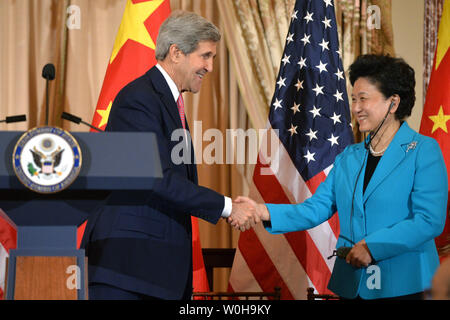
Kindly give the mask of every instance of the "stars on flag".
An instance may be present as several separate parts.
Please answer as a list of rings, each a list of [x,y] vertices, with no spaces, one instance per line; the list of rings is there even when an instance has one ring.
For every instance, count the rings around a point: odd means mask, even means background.
[[[300,104],[298,104],[294,102],[293,108],[292,106],[291,109],[292,110],[294,115],[298,112],[300,112]]]
[[[327,167],[333,162],[336,155],[343,150],[345,146],[353,140],[345,79],[339,47],[333,4],[332,0],[303,1],[304,5],[296,6],[291,16],[291,23],[287,35],[276,84],[269,117],[272,127],[279,130],[279,136],[295,163],[306,180]],[[305,166],[309,168],[302,171]]]
[[[296,34],[292,33],[293,34],[289,33],[287,38],[286,39],[287,43],[289,44],[295,40],[293,38],[294,36]]]
[[[337,89],[335,94],[333,95],[336,99],[336,102],[339,102],[340,100],[344,101],[344,99],[342,97],[343,93],[341,91],[340,93],[338,89]]]
[[[447,133],[448,133],[447,127],[447,123],[450,119],[450,114],[445,114],[444,111],[443,106],[441,105],[437,114],[432,116],[429,116],[429,119],[433,121],[433,127],[431,133],[433,134],[436,130],[440,129]]]
[[[287,130],[290,132],[291,136],[291,137],[295,134],[297,134],[297,130],[296,132],[298,126],[293,126],[295,125],[291,124],[291,128]]]
[[[316,135],[318,131],[319,130],[314,131],[310,128],[308,133],[305,134],[309,137],[309,138],[311,142],[314,138],[315,139],[317,140],[318,139]]]
[[[308,39],[312,36],[310,35],[308,35],[305,33],[303,38],[301,40],[303,43],[305,47],[307,43],[310,44],[310,40]]]
[[[119,52],[128,40],[132,40],[141,44],[154,50],[155,48],[156,39],[152,39],[144,23],[160,5],[162,1],[151,1],[135,3],[130,0],[128,0],[125,8],[124,17],[131,17],[133,18],[123,19],[119,28],[118,35],[116,38],[110,60],[110,64],[114,61]]]
[[[336,145],[334,144],[339,145],[338,141],[336,140],[340,137],[336,137],[332,134],[331,133],[331,137],[327,139],[327,140],[331,142],[331,146]]]
[[[321,116],[320,112],[321,108],[317,108],[314,106],[313,105],[313,110],[311,110],[309,111],[313,114],[313,118],[317,118],[315,117],[318,116],[320,117]]]
[[[333,6],[332,1],[333,0],[323,0],[326,6],[326,8],[329,6]]]
[[[284,65],[285,66],[290,63],[290,56],[288,56],[285,54],[283,59],[282,60],[282,61]]]
[[[306,21],[306,23],[309,23],[310,21],[314,21],[314,19],[312,17],[314,13],[315,12],[308,13],[310,12],[307,12],[304,18]]]
[[[325,49],[328,50],[330,49],[328,47],[329,41],[325,41],[325,39],[323,38],[321,43],[319,43],[319,46],[323,47],[322,48],[322,53]]]
[[[333,124],[336,125],[336,123],[341,123],[340,117],[342,116],[340,115],[336,115],[335,111],[334,113],[333,111],[333,115],[330,119],[334,120],[333,121]]]
[[[315,67],[318,68],[320,73],[323,71],[327,72],[326,65],[329,63],[322,63],[322,61],[320,61],[319,65]]]
[[[308,163],[311,161],[316,161],[314,157],[316,153],[310,153],[309,149],[308,151],[307,149],[307,154],[303,156],[305,157],[303,158],[306,158]]]
[[[279,81],[276,83],[279,85],[279,89],[282,87],[286,86],[285,82],[286,80],[286,78],[284,78],[280,77]]]
[[[283,101],[281,100],[276,99],[276,100],[273,105],[273,106],[275,109],[276,111],[278,108],[282,108],[281,102]]]
[[[302,57],[301,57],[299,62],[297,63],[300,67],[301,70],[304,66],[305,69],[307,67],[306,62],[307,59]]]
[[[96,125],[100,128],[101,128],[107,124],[109,116],[113,102],[111,100],[107,108],[105,109],[97,109],[96,112],[97,113],[100,115],[101,119],[98,125]]]
[[[303,82],[305,81],[300,81],[300,79],[298,79],[296,84],[294,85],[297,89],[298,92],[300,89],[303,89]]]
[[[322,19],[322,23],[324,23],[325,29],[330,28],[331,28],[331,21],[329,18],[328,20],[326,16],[323,21]]]
[[[316,94],[317,97],[320,93],[321,94],[323,95],[324,94],[323,91],[324,86],[318,86],[320,85],[316,83],[316,87],[311,90],[314,91]]]
[[[343,71],[339,70],[339,68],[338,68],[336,73],[334,73],[338,78],[338,80],[345,80],[343,76]]]

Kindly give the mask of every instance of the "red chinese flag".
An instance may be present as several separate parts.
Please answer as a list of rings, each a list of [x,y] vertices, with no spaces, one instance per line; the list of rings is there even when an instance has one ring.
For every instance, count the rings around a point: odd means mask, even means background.
[[[449,48],[450,44],[450,0],[445,0],[438,35],[438,41],[429,85],[426,96],[426,100],[421,121],[420,133],[432,137],[437,140],[441,148],[446,164],[450,187],[450,132],[449,134],[450,123],[450,52]],[[441,248],[449,243],[450,232],[449,211],[449,206],[447,206],[447,219],[444,231],[436,240],[437,247]]]
[[[127,84],[133,80],[141,76],[156,64],[155,53],[155,46],[159,28],[162,23],[170,14],[170,0],[155,0],[151,1],[133,0],[128,0],[115,42],[98,101],[95,113],[93,118],[92,125],[101,129],[105,128],[107,123],[112,104],[119,91]]]
[[[101,129],[105,128],[107,123],[112,104],[119,91],[127,84],[145,73],[156,64],[155,53],[156,41],[160,26],[165,19],[170,15],[170,0],[128,0],[122,20],[115,42],[93,119],[92,125]],[[209,290],[203,259],[199,235],[198,222],[195,217],[192,217],[193,265],[193,284],[194,292],[204,292]]]

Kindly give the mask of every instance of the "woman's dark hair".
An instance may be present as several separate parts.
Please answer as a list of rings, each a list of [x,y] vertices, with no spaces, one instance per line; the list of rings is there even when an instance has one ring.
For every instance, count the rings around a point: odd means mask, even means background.
[[[384,97],[388,98],[395,94],[400,95],[400,103],[395,113],[395,119],[402,120],[411,115],[411,112],[415,102],[415,74],[413,69],[401,58],[394,58],[387,55],[380,55],[368,54],[359,56],[353,63],[349,70],[350,80],[352,87],[358,78],[365,78],[377,87]]]

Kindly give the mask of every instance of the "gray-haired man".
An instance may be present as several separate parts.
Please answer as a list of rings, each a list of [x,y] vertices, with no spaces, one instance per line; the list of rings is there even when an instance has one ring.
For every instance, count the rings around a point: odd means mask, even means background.
[[[192,151],[189,163],[176,164],[171,158],[172,150],[179,142],[171,139],[174,130],[189,129],[184,113],[184,105],[181,93],[185,91],[199,92],[204,75],[213,70],[213,62],[220,33],[212,23],[194,13],[174,12],[161,26],[156,47],[157,64],[144,75],[125,86],[117,96],[113,104],[106,131],[150,131],[156,133],[164,177],[148,192],[132,203],[124,206],[106,206],[89,220],[84,240],[89,261],[89,295],[91,299],[190,299],[192,292],[192,248],[191,215],[216,224],[221,217],[228,217],[244,231],[260,221],[253,208],[247,204],[232,204],[230,199],[197,184],[197,172]],[[192,149],[192,144],[188,138],[188,147]],[[122,195],[114,195],[115,200]]]

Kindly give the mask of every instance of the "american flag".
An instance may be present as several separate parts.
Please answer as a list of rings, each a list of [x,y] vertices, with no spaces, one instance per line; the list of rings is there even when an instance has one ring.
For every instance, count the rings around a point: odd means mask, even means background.
[[[271,158],[279,161],[278,165],[265,159],[260,150],[253,176],[253,187],[249,196],[260,202],[271,203],[300,203],[311,196],[330,171],[336,156],[349,144],[353,143],[353,137],[345,79],[338,39],[334,5],[332,0],[297,0],[293,12],[272,100],[270,108],[268,128],[277,133],[280,142],[277,150],[272,150]],[[317,293],[331,293],[326,289],[334,263],[334,259],[327,259],[333,253],[339,232],[339,223],[336,213],[330,220],[310,230],[290,233],[282,235],[270,235],[261,227],[241,233],[231,273],[229,286],[231,291],[273,291],[276,286],[281,288],[282,299],[302,299],[306,297],[306,287],[314,287]]]

